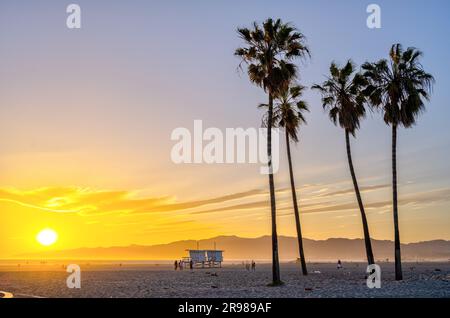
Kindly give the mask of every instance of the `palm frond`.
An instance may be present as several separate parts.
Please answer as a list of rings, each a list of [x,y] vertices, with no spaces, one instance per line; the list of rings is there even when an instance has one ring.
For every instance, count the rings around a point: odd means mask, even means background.
[[[369,98],[369,100],[372,106],[382,109],[384,114],[383,118],[388,125],[401,125],[405,127],[409,127],[415,124],[418,117],[425,109],[424,100],[428,101],[434,85],[435,81],[433,76],[425,72],[418,59],[424,54],[416,48],[410,47],[404,51],[401,44],[394,44],[389,51],[390,64],[385,60],[381,60],[375,63],[366,63],[361,67],[364,71],[364,75],[369,84],[363,93]]]
[[[369,81],[359,73],[354,74],[355,64],[349,59],[341,69],[334,61],[330,66],[330,76],[321,84],[313,84],[312,89],[317,90],[322,96],[322,106],[328,113],[330,119],[334,124],[339,126],[353,134],[359,129],[361,120],[365,117],[365,106],[367,97],[363,93],[365,89],[370,90],[366,87]]]

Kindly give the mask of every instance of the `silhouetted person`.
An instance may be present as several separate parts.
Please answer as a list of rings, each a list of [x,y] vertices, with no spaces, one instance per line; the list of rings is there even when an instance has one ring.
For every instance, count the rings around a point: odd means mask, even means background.
[[[175,260],[174,265],[174,269],[177,270],[178,268],[178,264],[177,260]]]
[[[256,265],[255,261],[252,261],[251,267],[252,271],[255,271],[256,269]]]
[[[190,266],[190,270],[193,270],[193,264],[194,266],[192,258],[189,263]]]
[[[342,267],[342,265],[341,260],[338,260],[337,267],[337,269],[341,269]]]

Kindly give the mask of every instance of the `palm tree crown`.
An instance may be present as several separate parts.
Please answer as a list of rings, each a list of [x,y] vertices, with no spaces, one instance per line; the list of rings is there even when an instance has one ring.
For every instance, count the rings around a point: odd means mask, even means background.
[[[299,142],[298,131],[301,125],[306,123],[304,112],[308,112],[309,110],[307,103],[301,99],[304,91],[306,87],[299,85],[294,85],[279,93],[274,105],[273,122],[272,126],[284,128],[291,139],[295,142]],[[267,128],[267,113],[263,119],[263,123]],[[268,104],[260,104],[260,107],[268,108]]]
[[[334,124],[339,125],[353,135],[360,126],[360,121],[365,115],[365,108],[364,106],[366,99],[362,93],[362,90],[367,83],[363,76],[358,73],[351,77],[354,72],[354,66],[352,61],[349,59],[345,66],[340,68],[333,62],[330,67],[330,72],[331,76],[321,85],[313,85],[312,88],[320,91],[322,95],[322,102],[324,109],[328,110],[330,118]]]
[[[267,93],[276,94],[292,80],[297,74],[297,67],[291,62],[296,58],[302,58],[310,55],[309,50],[305,43],[305,38],[303,34],[297,31],[294,27],[287,23],[283,23],[280,19],[275,20],[271,19],[267,19],[261,27],[255,22],[252,29],[244,28],[239,28],[238,33],[248,46],[236,50],[235,55],[241,57],[243,62],[248,63],[248,74],[251,81],[264,89]]]
[[[301,124],[307,124],[304,116],[304,112],[309,111],[307,103],[303,100],[301,100],[305,86],[296,85],[291,87],[280,94],[278,98],[278,102],[275,106],[274,113],[274,122],[277,123],[278,121],[278,126],[284,128],[294,142],[298,142],[298,130]]]
[[[400,44],[395,44],[391,47],[390,54],[390,61],[383,59],[375,63],[366,63],[361,67],[365,70],[364,75],[370,83],[365,91],[366,95],[368,95],[373,106],[378,107],[381,105],[384,115],[384,121],[389,125],[401,125],[407,128],[415,124],[417,117],[424,109],[424,99],[429,101],[429,95],[431,92],[434,81],[433,76],[425,72],[418,60],[422,56],[422,52],[414,48],[408,48],[405,52]]]

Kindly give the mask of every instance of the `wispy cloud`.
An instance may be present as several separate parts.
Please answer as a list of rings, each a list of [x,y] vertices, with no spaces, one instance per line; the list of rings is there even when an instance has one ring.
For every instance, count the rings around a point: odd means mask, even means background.
[[[180,211],[203,207],[211,205],[220,204],[241,199],[245,199],[261,195],[265,195],[266,191],[257,189],[201,200],[181,202],[177,202],[170,196],[139,199],[133,197],[134,192],[122,191],[98,191],[89,189],[75,188],[44,188],[31,191],[21,191],[14,189],[0,189],[0,201],[7,202],[42,211],[60,213],[78,213],[83,215],[113,213],[150,213],[161,212]]]
[[[331,192],[322,192],[317,196],[321,197],[325,197],[344,195],[352,193],[354,193],[354,189],[352,188],[348,188],[343,190]],[[366,192],[387,188],[391,186],[388,184],[380,184],[382,185],[377,185],[360,187],[360,191],[362,192]]]
[[[133,191],[102,191],[80,188],[44,188],[31,191],[21,191],[14,189],[0,189],[0,201],[46,212],[63,213],[77,213],[84,216],[116,213],[129,215],[135,214],[177,212],[182,211],[194,215],[206,215],[214,213],[229,212],[258,209],[264,212],[268,207],[268,196],[266,190],[256,189],[206,199],[180,202],[175,201],[172,197],[164,196],[135,199]],[[349,188],[344,190],[313,194],[311,202],[301,204],[302,213],[308,214],[317,213],[328,213],[353,210],[358,208],[353,198],[347,202],[335,203],[329,199],[325,201],[322,199],[353,193]],[[413,205],[418,206],[437,202],[450,200],[450,188],[446,188],[422,192],[418,192],[402,196],[398,202],[402,205]],[[372,202],[366,202],[365,207],[369,210],[390,208],[391,200],[383,200]],[[290,196],[279,199],[279,211],[291,211]],[[365,187],[360,191],[373,191],[385,188],[389,186],[384,184]],[[286,188],[279,191],[286,192]],[[264,199],[254,200],[263,197]]]

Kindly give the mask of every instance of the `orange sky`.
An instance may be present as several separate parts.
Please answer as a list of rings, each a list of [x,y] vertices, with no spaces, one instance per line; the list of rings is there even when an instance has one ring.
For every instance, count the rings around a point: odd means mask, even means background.
[[[154,244],[186,239],[201,239],[223,234],[253,237],[267,234],[269,223],[268,199],[266,191],[262,189],[253,189],[243,192],[215,197],[208,197],[198,200],[178,200],[174,197],[166,196],[157,197],[131,191],[109,191],[86,188],[56,187],[25,191],[5,189],[0,190],[0,209],[9,213],[3,213],[2,222],[2,243],[0,247],[1,255],[10,257],[51,248],[56,249],[137,244]],[[361,237],[360,220],[357,208],[353,200],[353,191],[348,183],[329,185],[308,185],[298,189],[302,195],[301,208],[305,237],[323,239],[330,237]],[[438,190],[425,193],[413,193],[400,200],[403,241],[407,242],[430,238],[424,226],[431,223],[421,215],[420,210],[435,207],[440,199],[450,195],[449,190]],[[363,188],[363,196],[368,199],[366,204],[373,237],[378,238],[389,238],[392,234],[390,223],[390,202],[378,198],[389,194],[389,185],[379,184]],[[295,235],[289,189],[283,188],[278,190],[280,234]],[[34,238],[40,230],[50,227],[59,233],[59,241],[51,247],[41,247]],[[447,231],[446,224],[437,225],[433,223],[433,232],[437,238]]]

